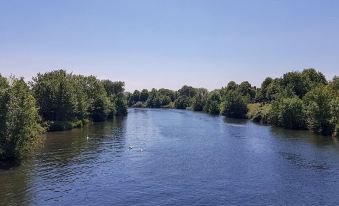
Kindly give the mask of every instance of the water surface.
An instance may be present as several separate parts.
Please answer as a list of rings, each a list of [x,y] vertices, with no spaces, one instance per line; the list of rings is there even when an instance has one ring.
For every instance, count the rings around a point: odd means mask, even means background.
[[[128,116],[103,123],[90,124],[86,128],[63,132],[47,133],[44,145],[33,157],[24,161],[20,166],[7,170],[0,170],[0,205],[205,205],[339,205],[339,146],[336,140],[314,135],[306,131],[292,131],[259,125],[243,120],[235,120],[194,112],[179,110],[142,109],[131,109]]]

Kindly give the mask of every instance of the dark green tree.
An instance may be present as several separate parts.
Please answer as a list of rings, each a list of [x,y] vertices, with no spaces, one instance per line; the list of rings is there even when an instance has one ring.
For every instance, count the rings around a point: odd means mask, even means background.
[[[245,118],[248,110],[246,101],[239,91],[235,90],[229,90],[226,95],[222,97],[222,102],[220,107],[221,109],[221,114],[228,117],[237,118]]]
[[[305,123],[305,111],[303,106],[303,102],[300,98],[296,97],[291,97],[293,98],[282,98],[275,101],[274,101],[272,105],[271,118],[272,123],[278,126],[291,129],[304,129],[306,124]]]
[[[38,122],[39,118],[35,100],[28,86],[23,79],[11,79],[11,84],[6,84],[6,81],[0,75],[0,127],[1,125],[0,134],[0,160],[16,159],[20,159],[31,150],[36,143],[39,142],[38,134],[43,131]]]
[[[333,122],[333,118],[336,119],[336,114],[332,114],[336,109],[336,105],[338,96],[336,95],[334,90],[329,86],[320,86],[316,87],[306,94],[304,98],[305,108],[306,106],[307,122],[308,126],[313,132],[320,133],[324,135],[328,135],[333,134],[336,126],[336,122]]]
[[[216,90],[209,93],[207,99],[204,109],[204,111],[210,114],[217,115],[220,113],[220,108],[221,98],[220,94],[218,90]]]
[[[148,95],[148,90],[147,89],[143,89],[140,94],[140,101],[145,102],[147,101],[149,94]]]

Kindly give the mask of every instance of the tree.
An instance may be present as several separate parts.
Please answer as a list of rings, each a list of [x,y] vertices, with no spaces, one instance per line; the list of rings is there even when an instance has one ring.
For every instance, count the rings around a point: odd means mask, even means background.
[[[273,102],[272,107],[271,120],[274,125],[286,128],[293,129],[304,129],[306,124],[305,123],[305,111],[303,106],[303,102],[300,98],[296,97],[291,97],[293,98],[281,98]]]
[[[220,107],[221,109],[221,114],[228,117],[237,118],[245,118],[248,110],[247,108],[247,104],[240,92],[236,90],[231,90],[223,97],[222,98],[222,102]]]
[[[327,84],[327,81],[325,77],[321,72],[317,72],[314,68],[310,68],[308,69],[304,69],[301,74],[306,81],[307,88],[307,92],[311,90],[313,88],[319,85],[323,85]]]
[[[113,89],[109,87],[114,84],[108,80],[105,80],[104,83],[96,78],[95,76],[84,76],[80,75],[76,76],[72,75],[73,79],[76,78],[80,87],[80,91],[84,93],[86,97],[88,109],[89,117],[94,121],[105,121],[108,117],[112,117],[115,110],[113,100],[114,96]],[[112,94],[110,97],[108,93]],[[106,89],[105,86],[103,86],[106,85]]]
[[[194,88],[190,86],[185,85],[180,89],[178,91],[179,96],[185,96],[191,98],[195,96],[196,94],[196,89],[194,89]]]
[[[279,98],[283,93],[283,89],[280,82],[281,82],[281,79],[275,79],[266,87],[265,98],[268,102],[270,102]]]
[[[242,95],[242,96],[246,96],[249,102],[250,101],[254,100],[254,99],[256,95],[256,91],[255,90],[248,81],[246,81],[242,82],[239,86],[239,90]]]
[[[220,108],[221,98],[220,94],[218,90],[216,90],[209,93],[207,99],[204,109],[204,111],[210,114],[216,115],[220,113]]]
[[[337,118],[337,108],[336,104],[338,103],[338,95],[336,95],[334,90],[329,86],[320,86],[316,87],[306,94],[304,101],[306,109],[307,115],[307,123],[309,128],[316,133],[320,133],[324,135],[329,135],[333,133],[335,129],[337,122],[335,122]]]
[[[76,94],[75,90],[71,81],[70,75],[63,70],[58,70],[43,74],[39,74],[33,78],[32,86],[34,97],[36,98],[39,109],[40,114],[45,121],[70,121],[74,119],[76,115],[76,105],[77,107],[76,98]]]
[[[0,75],[0,124],[1,128],[0,133],[0,160],[16,159],[20,159],[31,149],[34,144],[38,142],[38,134],[43,131],[38,122],[39,118],[35,100],[30,91],[28,86],[23,79],[12,79],[10,86]]]
[[[101,81],[108,95],[109,96],[116,95],[124,92],[125,90],[125,83],[121,81],[116,81],[114,82],[110,80],[103,80]]]
[[[203,111],[204,108],[207,100],[208,94],[208,90],[203,88],[199,88],[198,90],[197,88],[197,92],[196,96],[193,97],[192,101],[191,106],[194,111]]]
[[[159,95],[164,96],[166,96],[170,98],[170,102],[175,100],[175,92],[171,90],[162,88],[158,90]]]
[[[176,109],[185,109],[190,106],[190,98],[187,96],[180,96],[175,100],[174,104]]]
[[[334,76],[334,77],[330,83],[331,88],[338,93],[339,93],[339,77],[338,76]]]
[[[115,96],[114,100],[115,110],[115,115],[119,116],[123,116],[127,115],[128,111],[128,109],[126,99],[123,93],[119,93]]]
[[[147,101],[149,94],[148,95],[148,90],[147,89],[143,89],[140,94],[140,101],[145,102]]]
[[[147,102],[146,101],[147,107],[154,108],[160,108],[161,104],[160,99],[159,99],[157,90],[153,88],[150,92],[149,95]]]

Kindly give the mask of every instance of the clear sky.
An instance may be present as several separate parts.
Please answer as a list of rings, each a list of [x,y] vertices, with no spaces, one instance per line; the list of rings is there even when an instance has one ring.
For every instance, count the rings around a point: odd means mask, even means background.
[[[255,85],[259,85],[266,76],[278,77],[287,71],[313,67],[321,71],[330,79],[339,72],[339,0],[232,0],[68,0],[57,0],[53,1],[41,0],[0,0],[0,74],[22,76],[28,80],[38,72],[43,72],[55,69],[63,69],[81,74],[92,74],[101,79],[121,80],[126,82],[127,90],[147,88],[164,88],[178,89],[184,84],[211,89],[219,88],[231,80],[239,81],[248,80]]]

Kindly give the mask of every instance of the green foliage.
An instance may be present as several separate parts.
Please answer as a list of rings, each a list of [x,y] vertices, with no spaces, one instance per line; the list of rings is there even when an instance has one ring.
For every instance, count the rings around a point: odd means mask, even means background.
[[[170,103],[170,102],[175,100],[175,96],[176,96],[174,91],[167,89],[162,88],[158,90],[158,93],[160,96],[169,97],[170,100],[169,101],[167,104],[162,104],[165,105],[166,105]]]
[[[293,129],[304,129],[306,125],[305,118],[305,112],[303,104],[303,102],[300,98],[296,97],[291,97],[293,98],[282,98],[277,100],[273,102],[272,107],[271,120],[274,125],[286,128]]]
[[[331,88],[338,93],[339,93],[339,77],[337,76],[336,75],[330,83]]]
[[[299,72],[289,72],[285,74],[284,73],[281,83],[284,88],[293,92],[293,94],[294,94],[301,98],[302,97],[307,93],[308,89],[308,83],[304,76]]]
[[[175,100],[174,104],[176,109],[185,109],[189,107],[190,105],[190,98],[187,96],[180,96]]]
[[[334,125],[335,125],[335,130],[331,133],[333,133],[333,136],[339,137],[339,97],[337,92],[336,97],[333,98],[330,103],[331,113],[331,118],[330,122]]]
[[[38,122],[39,120],[38,112],[36,108],[36,102],[28,86],[23,79],[11,79],[10,85],[4,78],[0,76],[0,152],[0,160],[13,159],[20,159],[29,152],[32,147],[39,141],[38,134],[42,132],[42,128]]]
[[[123,93],[120,93],[116,95],[114,99],[115,111],[115,115],[118,116],[123,116],[127,115],[128,111],[127,102],[125,97]]]
[[[226,89],[228,91],[233,90],[233,91],[237,89],[238,89],[238,84],[237,86],[236,82],[232,81],[230,81],[227,86]]]
[[[271,100],[267,98],[267,92],[268,88],[273,81],[274,80],[270,77],[268,77],[262,82],[261,87],[258,91],[256,95],[256,101],[259,102],[268,102]]]
[[[197,93],[192,99],[191,106],[194,111],[203,111],[204,107],[205,107],[208,96],[208,92],[207,90],[203,88],[196,89]]]
[[[283,89],[281,85],[281,80],[279,79],[275,79],[267,86],[265,95],[265,99],[269,102],[273,101],[277,99],[282,96],[283,92]]]
[[[256,103],[252,104],[249,104],[248,106],[248,110],[247,117],[255,122],[258,122],[264,124],[269,124],[271,121],[271,115],[272,105],[270,104],[265,104]]]
[[[143,89],[140,94],[140,101],[142,102],[146,102],[148,98],[149,94],[148,95],[148,90],[147,89]]]
[[[242,82],[239,86],[239,90],[242,95],[243,96],[247,97],[248,101],[251,102],[255,99],[256,94],[256,90],[251,85],[248,81],[246,81]]]
[[[307,113],[307,119],[308,127],[316,133],[320,133],[324,135],[328,135],[333,134],[338,123],[338,94],[329,86],[320,86],[315,88],[308,92],[304,98],[304,101]]]
[[[184,85],[186,86],[184,86],[180,89],[178,91],[179,96],[183,96],[191,98],[195,96],[197,91],[196,90],[196,89],[190,86]]]
[[[128,101],[129,103],[127,104],[132,105],[133,105],[139,101],[140,101],[140,97],[141,93],[137,90],[135,90],[131,96],[130,96]]]
[[[36,99],[40,114],[43,120],[49,122],[49,130],[68,129],[70,125],[79,126],[79,124],[72,124],[78,121],[85,122],[89,119],[96,121],[104,121],[108,118],[112,118],[114,114],[119,115],[125,115],[127,112],[127,104],[124,98],[124,82],[113,82],[109,80],[100,81],[95,76],[86,76],[69,74],[63,70],[57,70],[43,74],[39,74],[33,78],[33,82],[31,83],[34,96]]]
[[[221,99],[220,92],[217,90],[215,90],[208,94],[208,95],[205,106],[204,107],[204,111],[210,114],[217,115],[220,113],[220,107]]]
[[[237,118],[245,118],[248,110],[246,101],[239,91],[235,90],[229,90],[226,95],[222,97],[222,102],[220,107],[221,109],[221,114],[228,117]]]
[[[148,99],[146,103],[147,107],[154,108],[160,108],[161,104],[160,99],[158,97],[157,90],[153,88],[149,93],[149,95]]]
[[[63,70],[59,70],[43,74],[39,74],[33,78],[33,85],[32,83],[34,97],[36,98],[39,109],[40,114],[44,120],[57,121],[66,121],[73,120],[76,115],[76,108],[77,104],[76,99],[76,92],[73,85],[71,80],[71,76]]]
[[[112,82],[111,80],[105,80],[101,81],[108,96],[110,96],[120,94],[124,92],[125,83],[121,81]]]

